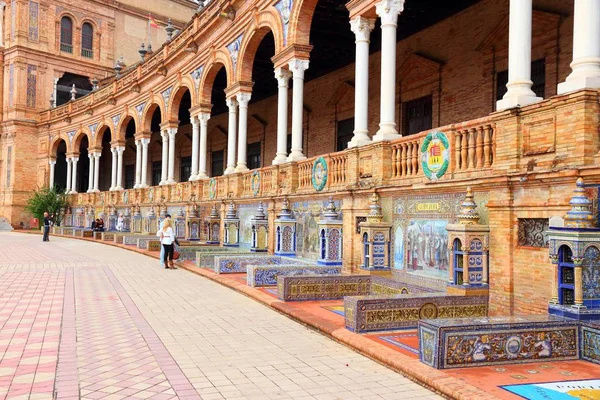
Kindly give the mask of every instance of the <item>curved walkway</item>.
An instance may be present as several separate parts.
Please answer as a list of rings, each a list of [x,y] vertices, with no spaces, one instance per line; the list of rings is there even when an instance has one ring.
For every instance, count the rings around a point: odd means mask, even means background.
[[[43,243],[38,235],[3,233],[0,239],[0,398],[51,399],[54,392],[59,399],[181,398],[188,399],[441,399],[437,395],[389,369],[232,290],[181,269],[174,271],[161,269],[155,259],[119,248],[86,241],[52,237],[50,243]]]

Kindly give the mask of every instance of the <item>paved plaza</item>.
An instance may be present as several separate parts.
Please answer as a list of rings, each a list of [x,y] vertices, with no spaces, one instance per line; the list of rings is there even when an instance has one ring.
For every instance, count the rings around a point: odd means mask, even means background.
[[[174,271],[161,269],[155,259],[122,249],[91,242],[52,237],[50,243],[43,243],[38,235],[0,234],[0,397],[15,399],[69,399],[169,398],[213,399],[441,399],[437,395],[393,371],[230,289],[181,269]]]

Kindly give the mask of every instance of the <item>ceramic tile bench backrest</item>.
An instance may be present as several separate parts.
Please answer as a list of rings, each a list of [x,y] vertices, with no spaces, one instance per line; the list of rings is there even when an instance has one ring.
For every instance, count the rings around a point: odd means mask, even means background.
[[[244,255],[232,255],[228,254],[220,255],[214,257],[214,269],[215,273],[247,273],[247,265],[261,265],[265,266],[276,265],[315,265],[315,263],[311,263],[306,261],[297,259],[293,257],[288,257],[276,256],[265,254],[248,253]]]
[[[435,289],[427,288],[392,279],[368,275],[334,275],[330,276],[321,276],[317,277],[311,276],[282,276],[278,278],[278,293],[279,299],[286,301],[313,300],[325,300],[342,299],[347,296],[385,295],[384,296],[400,294],[414,294],[435,292]]]
[[[133,245],[137,246],[138,244],[138,240],[140,239],[144,239],[149,240],[154,239],[157,237],[154,235],[141,235],[131,234],[129,235],[123,235],[123,244],[128,245]]]
[[[208,248],[202,248],[196,249],[196,263],[197,267],[202,268],[207,268],[214,269],[214,261],[215,257],[219,256],[228,255],[249,255],[253,253],[245,250],[241,250],[237,248],[227,248],[214,246],[216,247],[212,249]]]
[[[259,265],[247,265],[247,284],[252,287],[273,286],[277,285],[278,276],[320,275],[337,275],[341,274],[342,266],[322,266],[302,264],[294,264],[290,265],[273,265],[269,266]]]
[[[344,304],[346,328],[357,333],[364,332],[403,329],[416,328],[419,320],[435,318],[486,317],[488,310],[488,296],[461,296],[449,295],[443,292],[425,293],[390,295],[349,296],[344,298]]]
[[[600,321],[580,321],[580,358],[600,365]]]
[[[340,299],[346,296],[368,295],[370,293],[371,279],[371,275],[330,275],[308,276],[291,276],[279,275],[277,278],[278,296],[279,300],[288,301],[313,300],[323,300]]]
[[[191,261],[197,264],[197,259],[198,255],[203,248],[206,247],[202,245],[196,246],[185,245],[187,246],[179,246],[178,251],[180,255],[179,261]],[[201,253],[204,254],[204,252]]]
[[[520,364],[534,362],[544,362],[579,359],[579,321],[548,315],[533,315],[520,317],[473,318],[424,320],[419,322],[419,342],[420,358],[422,362],[434,368],[443,369],[505,364]]]

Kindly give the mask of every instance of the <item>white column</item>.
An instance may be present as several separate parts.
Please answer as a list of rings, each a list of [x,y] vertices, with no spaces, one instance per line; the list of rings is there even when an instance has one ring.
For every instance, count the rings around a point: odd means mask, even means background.
[[[293,93],[292,116],[292,143],[291,152],[287,160],[290,161],[297,161],[305,159],[306,157],[303,153],[303,97],[304,73],[308,68],[309,64],[309,60],[292,59],[289,64],[289,68],[293,75]]]
[[[288,118],[288,85],[291,74],[288,70],[281,68],[275,68],[275,77],[278,82],[278,101],[277,124],[277,149],[276,156],[272,163],[275,165],[285,163],[288,157],[287,150]]]
[[[351,29],[354,33],[356,38],[355,85],[355,104],[354,135],[352,139],[348,144],[348,148],[360,146],[370,143],[371,140],[368,134],[368,108],[369,66],[369,55],[370,33],[374,28],[375,20],[359,16],[350,21]]]
[[[380,118],[379,129],[372,141],[392,140],[401,136],[397,132],[395,119],[396,105],[396,40],[397,22],[399,14],[403,11],[404,5],[404,0],[383,0],[376,4],[376,10],[377,14],[381,19],[382,39],[381,50],[381,78],[380,101]]]
[[[141,173],[141,178],[139,187],[144,188],[148,187],[147,177],[148,163],[148,148],[150,141],[150,137],[141,139],[142,150]]]
[[[168,158],[169,154],[168,150],[169,142],[169,135],[167,130],[163,130],[161,133],[162,141],[162,157],[161,176],[161,180],[159,185],[166,185],[168,178]]]
[[[4,47],[4,41],[3,43],[4,35],[4,23],[3,25],[4,17],[4,13],[6,4],[7,3],[3,1],[1,2],[0,3],[0,47]]]
[[[574,7],[573,59],[571,64],[572,72],[566,79],[566,81],[558,85],[558,94],[562,94],[568,92],[586,88],[600,88],[600,1],[596,0],[574,0]]]
[[[236,95],[239,106],[239,117],[238,140],[237,165],[235,169],[236,174],[248,171],[247,162],[247,126],[248,104],[251,97],[251,93],[241,92]]]
[[[167,184],[171,184],[175,183],[174,177],[175,165],[175,143],[177,131],[177,128],[169,128],[168,132],[169,138],[169,148],[168,171],[168,177]]]
[[[77,193],[77,169],[78,157],[73,157],[72,160],[72,180],[71,189],[70,193]]]
[[[125,149],[125,147],[123,146],[119,146],[115,149],[117,149],[117,177],[115,190],[123,190],[122,177],[123,179],[123,153]]]
[[[117,178],[117,152],[116,147],[111,147],[112,158],[111,173],[111,185],[109,189],[111,191],[116,190],[117,182],[116,184]]]
[[[200,157],[199,168],[198,179],[204,179],[208,178],[207,171],[207,124],[210,117],[210,113],[202,113],[198,116],[200,123]]]
[[[532,91],[531,70],[532,14],[532,0],[510,0],[509,20],[508,81],[506,86],[508,90],[501,100],[497,102],[497,110],[503,110],[534,103],[542,100]]]
[[[66,158],[67,166],[67,172],[66,189],[66,193],[69,193],[71,189],[71,183],[72,171],[71,158],[69,157]]]
[[[94,163],[95,161],[94,170],[94,182],[93,191],[95,192],[99,192],[99,172],[101,152],[98,152],[94,154]]]
[[[55,170],[56,160],[54,159],[50,159],[49,161],[50,169],[49,183],[49,187],[51,190],[54,186],[55,176]]]
[[[235,153],[236,143],[237,105],[237,101],[232,96],[226,100],[229,109],[228,132],[227,160],[227,167],[224,174],[230,174],[235,172]]]
[[[192,132],[192,149],[191,170],[191,174],[189,178],[190,181],[198,180],[198,163],[199,141],[199,121],[197,116],[191,116]]]
[[[89,193],[93,192],[94,168],[94,153],[89,151],[89,149],[88,148],[89,167],[88,184],[88,188],[87,193]]]
[[[142,150],[141,139],[139,139],[135,141],[136,149],[136,164],[135,181],[134,188],[139,188],[140,186],[141,180],[142,158]]]

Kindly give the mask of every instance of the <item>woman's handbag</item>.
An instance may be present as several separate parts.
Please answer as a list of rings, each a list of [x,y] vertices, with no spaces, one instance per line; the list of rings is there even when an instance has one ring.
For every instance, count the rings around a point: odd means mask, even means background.
[[[173,255],[173,260],[178,260],[180,257],[180,253],[176,250],[180,247],[176,245],[175,248]]]

